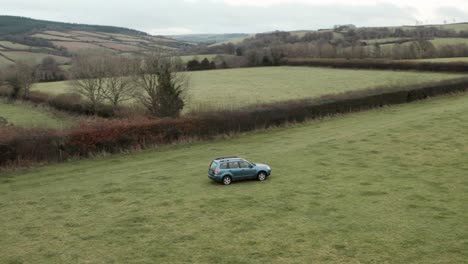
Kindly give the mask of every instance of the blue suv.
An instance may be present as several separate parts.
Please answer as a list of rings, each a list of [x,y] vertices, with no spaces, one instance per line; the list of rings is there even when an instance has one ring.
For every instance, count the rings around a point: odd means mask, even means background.
[[[209,167],[208,176],[211,179],[217,182],[219,182],[225,185],[230,185],[234,181],[252,179],[256,179],[260,181],[265,181],[271,174],[271,169],[268,165],[262,164],[256,164],[241,158],[235,157],[222,157],[216,159],[212,161]]]

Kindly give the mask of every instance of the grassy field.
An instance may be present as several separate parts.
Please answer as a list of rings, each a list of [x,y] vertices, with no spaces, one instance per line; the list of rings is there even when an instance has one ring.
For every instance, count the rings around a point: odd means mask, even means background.
[[[210,45],[210,47],[219,46],[224,44],[228,44],[230,43],[235,44],[239,44],[243,42],[245,40],[254,36],[254,34],[244,37],[239,37],[235,38],[225,41],[217,43]]]
[[[450,29],[454,30],[458,32],[460,31],[464,31],[468,30],[468,23],[456,23],[454,24],[441,25],[438,27],[445,29]]]
[[[467,162],[468,142],[468,95],[465,94],[338,117],[287,128],[247,134],[237,138],[179,146],[164,147],[159,150],[66,163],[18,172],[3,173],[0,178],[0,263],[292,263],[465,263],[468,258],[467,200],[468,194]],[[214,156],[237,154],[258,162],[265,162],[273,167],[273,176],[266,182],[245,182],[226,187],[210,182],[206,175],[208,164]]]
[[[102,47],[98,46],[97,44],[82,42],[73,42],[55,41],[51,41],[54,45],[59,47],[63,47],[72,52],[77,52],[81,50],[95,50],[110,51],[109,49]]]
[[[20,50],[28,50],[32,48],[32,47],[29,46],[16,43],[13,43],[9,41],[0,41],[0,45],[7,48],[11,49]]]
[[[41,38],[49,40],[68,41],[76,41],[76,39],[68,37],[64,37],[55,35],[44,34],[40,33],[42,34],[37,34],[31,35],[34,37]]]
[[[468,45],[468,39],[466,38],[437,38],[433,40],[430,41],[435,45],[433,46],[440,47],[446,45],[451,45],[464,44]]]
[[[301,67],[263,67],[259,68],[249,68],[195,72],[189,73],[191,79],[190,84],[188,110],[206,107],[221,108],[237,108],[245,105],[294,99],[319,96],[325,94],[336,93],[385,85],[401,85],[444,80],[464,76],[459,74],[446,74],[411,72],[358,70]],[[70,91],[70,87],[65,81],[55,83],[43,83],[36,85],[34,89],[56,94]]]
[[[58,128],[62,128],[71,125],[72,121],[66,118],[59,118],[50,113],[45,110],[40,108],[36,108],[32,106],[27,104],[17,103],[8,103],[0,99],[0,116],[6,118],[9,122],[16,126],[29,127],[37,127]]]
[[[194,55],[180,56],[181,60],[185,63],[193,59],[198,59],[200,61],[206,58],[211,61],[212,60],[218,56],[223,54],[200,54],[198,55]],[[226,55],[224,56],[228,56],[230,55]]]
[[[23,51],[2,51],[1,53],[9,58],[13,60],[18,61],[32,62],[39,63],[46,57],[50,57],[54,58],[57,62],[61,64],[66,63],[70,61],[70,58],[59,56],[41,53],[34,53]]]
[[[0,68],[3,67],[13,64],[15,63],[1,56],[0,57]]]

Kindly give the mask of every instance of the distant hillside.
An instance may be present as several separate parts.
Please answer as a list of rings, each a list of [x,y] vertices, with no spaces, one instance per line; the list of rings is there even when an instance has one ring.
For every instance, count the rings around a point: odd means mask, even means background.
[[[0,16],[0,67],[11,64],[19,60],[40,62],[44,57],[51,56],[55,58],[59,63],[64,64],[68,63],[73,53],[88,49],[100,50],[104,52],[109,52],[129,56],[140,55],[155,49],[171,50],[175,50],[189,46],[190,44],[182,42],[169,38],[161,36],[152,36],[144,32],[127,28],[107,26],[79,24],[65,23],[31,19],[29,18],[9,16]]]
[[[302,38],[308,33],[321,32],[319,33],[328,32],[334,32],[334,38],[339,39],[343,39],[342,33],[352,30],[372,29],[376,29],[387,28],[393,30],[399,29],[406,30],[411,30],[425,28],[436,28],[442,30],[452,30],[457,33],[468,31],[468,22],[464,22],[462,23],[445,24],[423,25],[411,26],[385,27],[357,27],[353,25],[344,25],[334,29],[334,28],[314,30],[302,30],[288,31],[291,35],[296,36]],[[229,43],[238,44],[247,39],[251,38],[255,36],[255,34],[236,34],[239,36],[232,36],[232,38],[227,37],[222,41],[217,41],[216,43],[212,43],[211,46],[215,47],[222,44],[227,44]],[[193,42],[206,43],[202,41],[194,41],[200,36],[199,40],[203,40],[203,36],[222,36],[224,35],[182,35],[180,36],[172,36],[172,38],[177,39],[185,39],[185,41],[190,41],[190,36],[194,36]],[[262,34],[268,34],[272,32],[259,33]]]
[[[184,51],[186,55],[208,54],[244,56],[244,65],[256,66],[269,65],[278,65],[282,57],[296,58],[300,57],[317,58],[370,58],[403,60],[418,59],[450,58],[455,57],[468,57],[468,23],[459,23],[455,24],[387,27],[357,27],[353,25],[336,26],[330,29],[286,31],[277,31],[262,33],[214,44],[196,45]],[[235,60],[231,58],[224,61],[230,67],[237,65],[242,61],[238,58]]]
[[[94,31],[108,33],[115,33],[135,35],[141,35],[145,36],[148,35],[147,33],[131,29],[119,27],[108,26],[92,25],[80,24],[57,22],[33,19],[24,17],[10,16],[0,16],[0,36],[4,35],[13,34],[19,34],[28,33],[34,31],[45,31],[49,30],[70,31],[88,31],[92,32]]]
[[[249,36],[249,34],[239,33],[235,33],[233,34],[196,34],[180,35],[176,35],[166,36],[180,41],[195,43],[214,44],[225,42],[230,42],[236,40],[234,39],[244,38]]]

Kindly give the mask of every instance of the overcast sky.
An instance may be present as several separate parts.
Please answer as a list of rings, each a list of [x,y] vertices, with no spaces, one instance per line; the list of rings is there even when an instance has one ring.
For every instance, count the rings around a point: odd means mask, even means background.
[[[329,28],[337,24],[354,24],[358,26],[376,26],[415,25],[417,20],[427,24],[449,22],[468,22],[468,0],[327,0],[170,0],[166,1],[158,0],[105,0],[0,0],[0,14],[22,16],[50,20],[67,22],[121,26],[140,30],[153,34],[227,33],[255,33],[276,30],[295,30]]]

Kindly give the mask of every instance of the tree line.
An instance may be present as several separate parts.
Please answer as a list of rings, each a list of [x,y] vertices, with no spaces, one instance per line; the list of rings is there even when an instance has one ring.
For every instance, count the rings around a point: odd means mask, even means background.
[[[288,58],[307,58],[330,59],[381,59],[404,60],[420,59],[462,57],[468,57],[468,44],[451,44],[436,46],[430,41],[426,40],[414,40],[402,43],[382,44],[376,43],[369,45],[364,45],[361,43],[356,43],[350,46],[346,46],[339,44],[333,44],[327,41],[318,41],[294,43],[281,43],[277,42],[265,47],[252,47],[242,49],[242,56],[220,56],[214,60],[219,65],[223,65],[228,68],[262,66],[274,66],[281,65]]]
[[[14,99],[22,98],[26,98],[29,96],[32,85],[36,82],[42,82],[61,81],[67,78],[65,71],[61,69],[56,61],[53,57],[45,57],[39,65],[31,62],[18,61],[13,65],[11,65],[0,71],[0,84],[7,84],[11,91],[10,97]]]
[[[185,105],[186,93],[188,85],[187,75],[181,72],[184,66],[178,57],[164,55],[160,53],[149,54],[142,58],[129,58],[107,54],[101,54],[93,52],[85,52],[77,55],[73,58],[69,76],[71,80],[69,84],[73,92],[85,98],[88,112],[97,113],[103,106],[111,104],[115,109],[127,102],[132,101],[146,109],[149,114],[155,117],[178,117]],[[38,80],[38,72],[47,75],[48,71],[38,71],[35,66],[22,62],[17,63],[0,73],[0,82],[9,88],[9,95],[11,99],[29,99],[33,84]],[[48,68],[47,64],[43,62],[38,68]]]
[[[243,58],[228,58],[224,61],[226,67],[247,66],[277,65],[279,60],[286,57],[323,58],[360,58],[413,59],[447,57],[461,57],[468,56],[468,46],[463,44],[451,44],[435,46],[430,40],[434,38],[463,38],[468,37],[468,31],[458,31],[436,27],[392,28],[383,27],[379,28],[359,28],[350,25],[337,27],[332,30],[321,30],[313,32],[308,32],[302,35],[279,31],[269,33],[257,34],[253,38],[248,38],[238,44],[226,44],[211,46],[201,44],[183,51],[187,54],[226,54]]]
[[[187,62],[186,66],[186,70],[189,71],[193,71],[210,70],[217,69],[217,66],[215,62],[213,61],[208,60],[208,58],[205,58],[201,61],[200,61],[196,58],[193,59]]]

